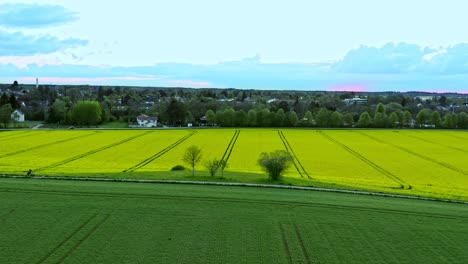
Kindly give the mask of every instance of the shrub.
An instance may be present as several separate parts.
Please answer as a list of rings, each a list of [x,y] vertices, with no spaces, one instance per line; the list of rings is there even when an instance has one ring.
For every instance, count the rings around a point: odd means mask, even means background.
[[[215,159],[210,160],[206,161],[204,165],[208,170],[209,171],[211,176],[214,177],[217,173],[219,169],[223,175],[224,170],[228,165],[226,161],[224,160],[219,160],[215,158]]]
[[[272,180],[278,180],[281,176],[290,166],[293,160],[291,155],[289,152],[282,150],[278,150],[273,152],[268,153],[262,152],[259,158],[258,163],[264,171],[266,171]]]
[[[171,171],[182,171],[187,169],[183,166],[181,165],[177,165],[173,167],[172,166]]]

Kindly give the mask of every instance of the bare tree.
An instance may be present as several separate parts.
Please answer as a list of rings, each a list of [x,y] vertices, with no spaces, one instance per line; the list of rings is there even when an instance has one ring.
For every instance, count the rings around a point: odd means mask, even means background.
[[[194,176],[195,168],[195,167],[200,161],[202,157],[201,149],[197,146],[193,145],[186,149],[186,150],[183,156],[182,161],[186,163],[192,167],[192,176]]]

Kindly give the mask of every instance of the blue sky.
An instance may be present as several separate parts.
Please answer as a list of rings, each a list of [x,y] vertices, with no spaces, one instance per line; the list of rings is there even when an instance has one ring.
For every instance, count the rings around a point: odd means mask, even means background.
[[[0,1],[0,82],[9,83],[16,79],[23,83],[33,82],[37,76],[44,83],[71,83],[206,87],[224,87],[276,89],[336,90],[347,89],[373,91],[392,90],[404,91],[412,90],[468,92],[468,43],[466,31],[468,2],[462,0],[426,1],[413,0],[373,1],[368,0],[286,1],[258,1],[173,0],[169,1],[149,0],[118,1],[60,0],[13,1]]]

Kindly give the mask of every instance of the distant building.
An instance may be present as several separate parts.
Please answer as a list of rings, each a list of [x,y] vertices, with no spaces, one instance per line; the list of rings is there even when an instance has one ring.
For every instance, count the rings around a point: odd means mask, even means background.
[[[11,119],[16,122],[23,122],[25,121],[25,117],[24,113],[20,112],[22,111],[16,110],[11,114]]]
[[[140,127],[157,127],[157,117],[151,117],[144,114],[137,116],[137,122]]]
[[[355,97],[357,98],[348,98],[343,100],[343,101],[346,105],[359,104],[366,104],[367,102],[367,98],[359,98]]]

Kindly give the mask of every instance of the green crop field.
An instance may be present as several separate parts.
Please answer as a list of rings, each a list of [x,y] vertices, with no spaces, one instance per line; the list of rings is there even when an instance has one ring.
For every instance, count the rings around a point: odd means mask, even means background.
[[[10,179],[2,178],[0,184],[0,263],[237,263],[445,263],[465,263],[468,258],[468,205],[461,204],[383,197],[268,188],[171,184],[154,184],[25,179]]]
[[[211,179],[221,181],[265,182],[267,177],[256,162],[261,153],[277,150],[287,150],[293,155],[294,163],[280,183],[339,188],[366,190],[443,198],[468,200],[468,133],[464,131],[418,130],[330,130],[284,129],[176,129],[172,130],[54,130],[0,131],[0,174],[25,175],[30,168],[37,175],[161,179],[179,179],[202,180],[209,179],[208,171],[203,165],[207,160],[216,158],[226,160],[229,165],[222,178]],[[191,177],[189,172],[170,172],[171,168],[177,165],[186,165],[180,160],[186,148],[193,144],[202,148],[203,158],[197,168],[196,177]]]

